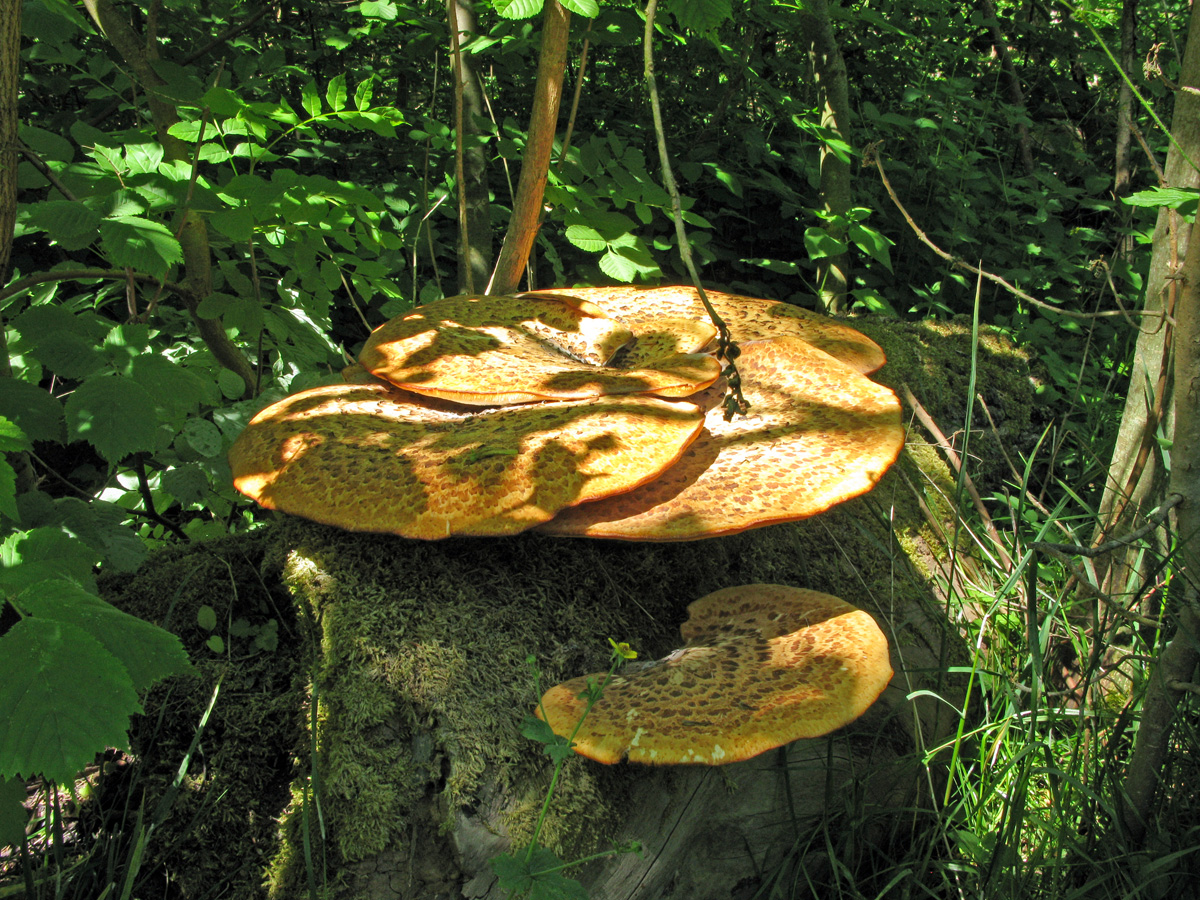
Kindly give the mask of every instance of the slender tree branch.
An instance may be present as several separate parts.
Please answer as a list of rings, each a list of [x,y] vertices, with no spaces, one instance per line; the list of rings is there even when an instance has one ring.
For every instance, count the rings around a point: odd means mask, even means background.
[[[469,263],[471,252],[467,213],[467,189],[464,171],[465,140],[463,102],[463,73],[458,18],[458,0],[446,0],[455,83],[454,89],[455,139],[455,169],[458,200],[459,253],[462,284],[468,294],[475,294],[472,268]]]
[[[918,239],[938,256],[955,267],[996,283],[1015,296],[1040,309],[1072,319],[1086,320],[1134,314],[1153,317],[1161,317],[1163,313],[1153,310],[1134,311],[1118,310],[1091,313],[1085,313],[1063,309],[1041,301],[1016,287],[1001,277],[976,267],[950,254],[938,247],[918,225],[899,199],[885,172],[878,149],[880,142],[874,142],[864,149],[864,164],[874,163],[890,198]]]
[[[513,211],[501,250],[487,290],[488,294],[509,294],[517,289],[537,233],[557,124],[571,15],[558,0],[545,0],[543,32],[533,107]]]
[[[66,269],[34,274],[18,280],[0,289],[0,302],[25,290],[41,284],[65,281],[77,281],[94,279],[115,280],[124,280],[129,277],[138,282],[159,285],[189,302],[199,302],[188,286],[174,282],[163,282],[156,276],[135,272],[129,273],[124,269]]]
[[[644,73],[650,100],[664,184],[671,198],[674,222],[681,258],[711,320],[718,331],[717,355],[726,362],[723,372],[730,390],[724,401],[724,414],[727,421],[737,414],[745,415],[750,405],[743,396],[740,375],[736,367],[736,359],[740,352],[737,345],[731,338],[727,325],[712,306],[695,267],[682,215],[681,200],[670,162],[654,70],[652,51],[657,0],[649,0],[645,10],[644,53]]]

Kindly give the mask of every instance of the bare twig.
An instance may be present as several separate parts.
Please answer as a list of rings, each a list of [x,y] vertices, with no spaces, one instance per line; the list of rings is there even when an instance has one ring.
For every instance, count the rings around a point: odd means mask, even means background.
[[[750,406],[743,396],[740,375],[736,367],[736,359],[740,351],[736,343],[732,341],[727,325],[714,309],[702,285],[692,257],[691,248],[682,217],[681,200],[670,162],[654,70],[652,53],[655,15],[658,0],[649,0],[645,9],[644,54],[644,74],[647,84],[662,170],[664,184],[671,198],[674,222],[681,258],[712,322],[718,330],[717,356],[726,362],[722,373],[726,379],[729,391],[724,400],[724,417],[729,420],[736,414],[744,415]]]
[[[1037,542],[1031,545],[1035,549],[1051,552],[1055,551],[1068,554],[1095,558],[1128,546],[1147,536],[1165,520],[1171,509],[1184,500],[1182,494],[1170,494],[1162,504],[1148,515],[1146,523],[1136,530],[1120,537],[1095,546],[1089,547],[1076,544],[1058,544],[1043,542]]]
[[[935,440],[956,473],[962,475],[964,486],[994,545],[1005,569],[1012,570],[1012,560],[969,474],[962,470],[962,463],[960,457],[936,423],[916,398],[906,384],[901,387],[903,398],[918,419]]]
[[[997,284],[1017,297],[1040,309],[1072,319],[1083,320],[1130,315],[1129,311],[1121,310],[1092,313],[1084,313],[1060,308],[1044,302],[1019,289],[1001,277],[971,265],[963,260],[948,253],[937,246],[917,224],[899,199],[886,175],[878,149],[881,142],[875,142],[864,149],[864,163],[874,163],[889,196],[919,240],[941,258],[952,265]],[[1131,314],[1161,318],[1162,312],[1155,310],[1142,310]]]

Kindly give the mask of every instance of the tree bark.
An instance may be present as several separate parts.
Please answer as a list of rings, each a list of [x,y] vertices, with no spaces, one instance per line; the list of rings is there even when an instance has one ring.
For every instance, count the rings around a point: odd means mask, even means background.
[[[1132,114],[1133,92],[1126,78],[1121,78],[1118,95],[1117,126],[1115,138],[1114,179],[1114,195],[1118,200],[1130,194],[1131,176],[1130,151],[1132,140]],[[1134,76],[1136,9],[1136,0],[1123,0],[1120,28],[1120,62],[1124,75],[1131,80]],[[1124,204],[1118,204],[1122,221],[1127,223],[1131,209]]]
[[[1163,649],[1148,678],[1140,722],[1125,781],[1124,823],[1131,840],[1140,842],[1150,824],[1168,756],[1171,727],[1177,715],[1184,684],[1192,682],[1200,656],[1200,590],[1200,383],[1200,245],[1192,244],[1182,272],[1183,285],[1176,302],[1174,345],[1175,409],[1170,490],[1185,498],[1177,508],[1175,572],[1171,597],[1176,630]]]
[[[212,265],[205,218],[199,213],[185,208],[177,233],[182,248],[185,275],[183,281],[191,295],[183,295],[190,314],[206,346],[221,365],[242,378],[248,392],[255,390],[255,373],[246,356],[229,337],[219,319],[203,318],[197,314],[198,303],[212,292]],[[110,0],[84,0],[84,4],[93,20],[125,60],[145,89],[153,124],[167,160],[191,162],[190,148],[182,140],[169,134],[170,127],[181,121],[175,106],[163,97],[160,89],[166,85],[150,64],[156,55],[156,43],[149,40],[147,50],[127,21],[118,14]]]
[[[850,106],[847,70],[830,20],[828,0],[811,0],[804,4],[801,20],[821,112],[821,125],[847,144],[851,141]],[[839,217],[838,224],[830,223],[825,230],[837,241],[846,242],[845,216],[852,206],[852,192],[849,160],[822,143],[820,151],[820,194],[823,210]],[[848,251],[818,259],[817,282],[819,300],[827,313],[838,313],[845,310],[847,293],[851,283],[851,257]]]
[[[979,0],[980,8],[988,22],[988,26],[994,48],[1008,83],[1009,101],[1022,117],[1026,117],[1026,105],[1018,73],[1009,48],[1007,39],[1000,27],[995,8],[991,0]],[[1026,175],[1033,175],[1035,170],[1029,133],[1024,121],[1020,121],[1017,126],[1018,145],[1023,167]]]
[[[536,237],[555,135],[565,67],[570,14],[557,0],[546,0],[543,33],[531,120],[511,219],[488,290],[489,294],[507,294],[517,290]]]
[[[465,204],[466,248],[460,248],[458,263],[458,284],[460,292],[482,291],[487,282],[492,268],[493,240],[490,217],[489,190],[485,147],[475,138],[479,133],[478,122],[486,113],[475,53],[460,53],[461,94],[461,118],[462,132],[460,140],[463,159],[463,189]],[[461,39],[469,38],[476,31],[476,19],[473,0],[446,0],[455,6],[454,13]]]
[[[1171,390],[1168,367],[1164,362],[1170,331],[1164,320],[1144,315],[1138,337],[1128,393],[1100,507],[1097,541],[1117,536],[1133,524],[1141,511],[1156,504],[1162,493],[1163,472],[1155,453],[1143,454],[1143,446],[1153,449],[1157,420],[1154,410],[1171,410]],[[1146,310],[1166,315],[1177,286],[1174,279],[1187,253],[1191,227],[1172,211],[1164,208],[1158,214],[1144,304]],[[1176,97],[1172,121],[1173,142],[1167,157],[1164,180],[1172,188],[1200,190],[1200,173],[1188,161],[1200,159],[1200,97],[1188,90],[1179,90]],[[1182,86],[1200,87],[1200,14],[1192,13],[1180,80]],[[1133,551],[1125,557],[1111,557],[1105,569],[1098,569],[1104,590],[1113,595],[1122,593],[1133,577]]]

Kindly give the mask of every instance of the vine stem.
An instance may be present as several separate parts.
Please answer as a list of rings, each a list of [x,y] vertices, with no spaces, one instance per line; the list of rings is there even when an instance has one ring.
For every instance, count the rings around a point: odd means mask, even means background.
[[[726,421],[736,414],[745,414],[750,407],[742,393],[741,382],[735,361],[740,352],[737,345],[731,338],[726,324],[713,307],[701,282],[693,258],[683,219],[681,199],[670,162],[653,63],[653,39],[657,0],[648,0],[645,11],[644,54],[644,75],[648,89],[664,184],[670,196],[680,256],[705,309],[718,332],[717,355],[727,363],[723,371],[730,391],[724,403]]]

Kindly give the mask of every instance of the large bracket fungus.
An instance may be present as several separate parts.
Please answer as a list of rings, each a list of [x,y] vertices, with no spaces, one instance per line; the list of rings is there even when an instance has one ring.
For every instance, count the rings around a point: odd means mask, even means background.
[[[573,288],[501,297],[455,297],[427,304],[380,327],[369,338],[359,362],[379,383],[333,385],[299,393],[259,412],[230,451],[236,488],[264,505],[349,529],[391,532],[413,538],[509,534],[535,527],[554,534],[652,541],[697,539],[807,517],[871,489],[901,451],[904,435],[896,395],[864,377],[885,361],[878,346],[845,324],[782,303],[715,292],[709,295],[742,351],[738,362],[750,415],[724,421],[719,362],[706,350],[715,334],[694,288]]]
[[[831,595],[779,585],[760,584],[722,589],[691,603],[681,630],[686,645],[663,659],[644,664],[632,663],[608,681],[600,698],[584,718],[588,685],[602,681],[604,673],[574,679],[547,690],[537,711],[558,735],[569,736],[583,719],[573,743],[577,753],[605,764],[618,762],[723,764],[741,761],[795,740],[821,736],[858,718],[877,698],[893,676],[886,639],[870,615]]]

